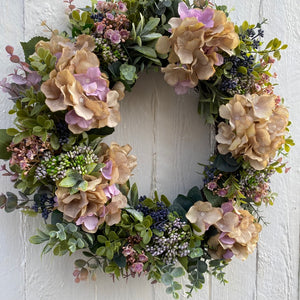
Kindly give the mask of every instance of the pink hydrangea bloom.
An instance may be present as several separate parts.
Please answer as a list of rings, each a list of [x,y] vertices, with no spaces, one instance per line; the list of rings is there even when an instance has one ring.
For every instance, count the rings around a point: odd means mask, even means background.
[[[193,87],[194,86],[192,86],[190,81],[181,81],[183,82],[179,82],[175,85],[174,89],[176,94],[179,95],[183,95],[187,93],[189,89]]]
[[[104,192],[107,198],[110,198],[108,199],[112,198],[112,197],[117,195],[121,193],[120,192],[117,188],[115,184],[112,185],[107,187],[103,189]]]
[[[74,74],[75,78],[79,81],[83,88],[85,92],[88,96],[97,96],[100,100],[104,101],[106,100],[106,96],[109,91],[109,89],[107,85],[107,81],[103,78],[101,76],[101,72],[99,68],[97,67],[91,67],[87,70],[86,74]]]
[[[65,116],[65,120],[67,124],[74,125],[78,125],[80,128],[85,129],[89,128],[92,122],[92,120],[85,120],[85,119],[81,117],[76,114],[75,110],[70,110]]]
[[[232,245],[237,241],[234,239],[229,237],[226,232],[222,232],[220,235],[219,239],[222,244],[227,245]]]
[[[76,221],[76,225],[79,225],[84,224],[84,225],[87,229],[91,231],[91,230],[95,230],[98,224],[99,218],[93,215],[88,215],[86,216],[81,217]]]
[[[181,19],[189,18],[193,17],[197,18],[198,22],[200,22],[204,24],[206,28],[212,28],[214,25],[213,17],[214,15],[214,10],[211,8],[207,8],[203,10],[199,9],[189,9],[185,3],[184,2],[180,2],[178,8],[178,12],[180,16]]]
[[[228,249],[227,249],[225,253],[223,254],[223,258],[226,259],[231,259],[234,255],[232,251]]]
[[[105,168],[104,166],[101,170],[102,174],[105,179],[111,179],[112,169],[112,161],[110,160],[105,163]]]
[[[232,202],[228,201],[230,202],[226,202],[221,205],[221,209],[222,209],[224,214],[228,212],[232,212],[233,211],[233,207]]]

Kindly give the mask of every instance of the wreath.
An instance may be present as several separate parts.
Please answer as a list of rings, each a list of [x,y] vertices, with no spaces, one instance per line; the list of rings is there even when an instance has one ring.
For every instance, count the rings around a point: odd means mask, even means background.
[[[280,51],[288,47],[275,38],[264,46],[262,27],[266,21],[252,25],[245,21],[240,27],[229,21],[227,7],[200,0],[191,5],[187,1],[173,0],[155,0],[93,1],[91,6],[76,8],[72,0],[67,0],[71,34],[52,30],[45,21],[41,23],[51,32],[51,39],[38,36],[22,44],[25,60],[16,55],[12,46],[5,47],[11,61],[16,67],[15,72],[1,81],[0,86],[13,102],[13,107],[8,113],[15,116],[14,127],[0,130],[0,158],[10,161],[1,167],[4,176],[10,176],[19,195],[9,192],[0,196],[0,205],[7,213],[19,209],[28,216],[42,215],[46,226],[29,240],[34,244],[44,243],[43,254],[53,251],[54,255],[72,254],[80,249],[83,258],[75,261],[74,282],[94,278],[98,267],[115,278],[145,275],[154,283],[161,282],[166,286],[166,292],[178,298],[182,286],[177,279],[187,273],[189,282],[186,286],[186,294],[190,297],[193,290],[201,289],[206,271],[225,283],[224,268],[234,256],[243,260],[255,250],[263,222],[259,209],[261,205],[272,205],[275,197],[270,188],[270,176],[276,172],[288,171],[284,158],[294,143],[288,133],[289,115],[282,98],[274,94],[272,66],[281,56]],[[121,146],[114,142],[108,145],[101,140],[112,133],[120,120],[119,103],[134,85],[140,73],[154,67],[163,71],[165,82],[181,95],[195,89],[199,96],[198,111],[215,130],[216,149],[208,165],[203,165],[203,187],[193,186],[186,195],[179,195],[171,202],[163,195],[139,196],[136,184],[130,185],[129,179],[137,163],[129,145]]]

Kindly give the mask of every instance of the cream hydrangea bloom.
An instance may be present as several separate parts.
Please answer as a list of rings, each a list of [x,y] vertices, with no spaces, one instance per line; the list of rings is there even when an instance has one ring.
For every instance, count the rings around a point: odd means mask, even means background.
[[[168,21],[171,26],[172,34],[169,39],[166,35],[159,38],[156,45],[156,50],[158,53],[165,54],[169,53],[168,60],[170,64],[161,70],[165,75],[165,79],[168,84],[175,87],[175,91],[179,94],[184,92],[188,88],[195,87],[199,80],[208,80],[215,72],[214,65],[219,65],[223,63],[223,57],[218,53],[219,49],[231,54],[233,49],[237,47],[239,43],[239,39],[234,29],[233,23],[229,22],[223,12],[207,8],[203,11],[199,9],[188,9],[184,3],[181,3],[179,9],[180,18],[172,18]],[[203,15],[203,21],[199,16]],[[206,20],[209,24],[204,24]]]
[[[222,105],[219,110],[220,116],[224,119],[228,120],[228,124],[222,121],[218,126],[218,133],[215,140],[219,143],[218,151],[222,154],[232,153],[233,157],[243,156],[244,159],[249,162],[251,166],[257,170],[262,170],[267,166],[270,160],[276,155],[276,151],[284,144],[286,129],[289,117],[287,109],[281,105],[277,105],[275,101],[276,95],[254,95],[236,95],[226,105]]]
[[[125,86],[120,82],[115,85],[114,90],[109,90],[109,82],[106,76],[99,71],[99,61],[96,55],[92,52],[95,47],[94,41],[92,37],[87,35],[82,35],[78,37],[76,43],[71,43],[70,40],[53,35],[49,42],[41,42],[36,45],[36,51],[41,47],[48,49],[54,55],[58,57],[55,69],[51,72],[48,80],[42,84],[41,90],[46,97],[46,104],[52,112],[67,110],[66,121],[69,126],[69,130],[75,134],[79,134],[93,128],[114,127],[120,122],[119,102],[124,96]]]

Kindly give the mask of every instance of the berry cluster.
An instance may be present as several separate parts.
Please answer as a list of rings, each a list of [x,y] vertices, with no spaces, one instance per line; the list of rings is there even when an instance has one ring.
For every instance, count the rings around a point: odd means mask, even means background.
[[[167,221],[167,217],[169,213],[168,209],[164,203],[162,202],[157,202],[155,208],[150,208],[142,204],[146,197],[144,196],[139,199],[140,202],[136,208],[136,209],[144,214],[144,216],[150,215],[153,220],[153,223],[150,228],[155,229],[160,231],[164,231],[165,229],[164,225]]]
[[[49,215],[53,210],[55,203],[54,197],[50,196],[49,196],[45,193],[43,194],[37,194],[34,198],[34,203],[32,207],[31,208],[36,212],[41,212],[42,216],[45,220],[47,219]]]
[[[67,123],[63,121],[60,121],[56,123],[56,129],[59,140],[59,144],[62,145],[67,144],[69,141],[69,139],[71,132],[69,131]]]
[[[151,246],[147,244],[146,251],[149,252],[153,256],[160,256],[165,264],[175,264],[178,257],[182,257],[187,256],[190,252],[189,248],[189,243],[188,241],[190,237],[190,233],[184,230],[184,226],[186,225],[186,222],[182,221],[177,217],[173,222],[169,222],[164,225],[164,234],[162,237],[156,236],[152,239],[153,243]]]

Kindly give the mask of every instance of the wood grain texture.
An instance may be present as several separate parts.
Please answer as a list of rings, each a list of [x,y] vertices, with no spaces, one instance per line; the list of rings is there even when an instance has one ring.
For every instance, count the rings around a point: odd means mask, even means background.
[[[275,67],[280,85],[276,92],[285,98],[290,111],[292,122],[291,131],[296,143],[289,158],[289,165],[294,166],[286,176],[275,176],[272,182],[273,190],[279,194],[273,208],[262,209],[266,219],[270,224],[263,229],[258,246],[258,251],[244,262],[235,259],[227,268],[227,278],[230,282],[224,287],[213,278],[207,277],[207,282],[203,290],[194,295],[193,299],[214,300],[226,299],[235,300],[274,300],[299,300],[299,204],[300,186],[298,182],[300,175],[299,141],[300,137],[300,107],[298,103],[300,78],[300,35],[298,31],[300,24],[300,9],[297,0],[262,0],[258,1],[218,0],[217,4],[225,4],[236,9],[231,14],[231,20],[241,23],[245,18],[250,22],[255,23],[265,17],[270,21],[265,27],[266,40],[275,36],[289,44],[289,48],[283,53],[283,58]],[[122,120],[114,135],[106,140],[107,144],[114,140],[122,145],[129,143],[133,148],[132,153],[138,157],[138,166],[134,171],[133,181],[138,183],[140,194],[150,195],[156,190],[167,195],[172,201],[178,193],[186,193],[193,185],[201,185],[201,177],[196,173],[202,170],[196,166],[198,162],[206,162],[209,156],[209,130],[196,113],[197,97],[193,92],[184,97],[176,96],[171,88],[164,83],[161,74],[152,72],[148,74],[143,74],[137,84],[121,103]],[[15,300],[71,300],[84,299],[93,300],[136,299],[155,300],[172,299],[165,294],[163,285],[152,286],[145,278],[135,279],[113,283],[110,277],[99,273],[96,283],[91,281],[75,284],[72,277],[73,263],[77,256],[58,258],[50,254],[40,259],[41,247],[32,245],[27,240],[42,222],[40,218],[34,219],[24,217],[17,213],[7,215],[0,211],[0,299]],[[0,20],[0,78],[13,71],[4,50],[5,45],[12,44],[20,54],[19,41],[28,39],[35,35],[45,35],[40,25],[42,20],[47,20],[47,24],[54,29],[66,30],[67,17],[64,13],[64,5],[62,0],[20,0],[10,1],[0,0],[0,9],[2,13]],[[13,122],[7,114],[9,107],[5,94],[1,93],[0,111],[2,115],[0,122],[2,128]],[[1,191],[5,191],[11,188],[9,181],[0,177]],[[76,0],[75,4],[82,6],[89,4],[89,0]]]

